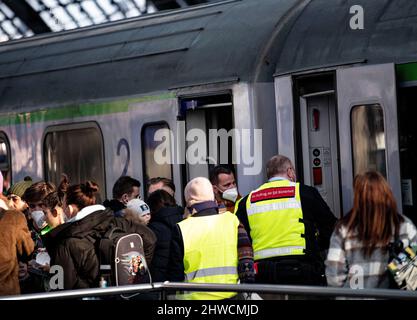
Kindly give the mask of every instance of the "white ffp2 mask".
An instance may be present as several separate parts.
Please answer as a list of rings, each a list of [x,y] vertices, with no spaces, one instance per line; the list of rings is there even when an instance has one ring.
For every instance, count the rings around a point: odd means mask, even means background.
[[[223,192],[222,197],[224,199],[232,202],[235,203],[238,197],[238,189],[236,188],[230,188],[232,189],[228,189]]]
[[[31,216],[34,222],[39,230],[43,229],[47,224],[45,215],[43,211],[38,210],[36,211],[31,212]]]

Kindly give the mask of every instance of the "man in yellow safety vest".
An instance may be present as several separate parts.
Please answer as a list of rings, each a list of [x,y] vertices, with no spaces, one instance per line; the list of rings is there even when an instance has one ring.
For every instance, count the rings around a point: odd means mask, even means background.
[[[237,284],[239,279],[243,282],[254,282],[253,251],[247,234],[235,215],[229,212],[219,214],[212,186],[209,180],[200,176],[190,181],[185,188],[184,195],[189,213],[188,218],[178,223],[173,230],[170,253],[170,262],[168,266],[168,280],[173,281],[184,281],[192,283],[204,283]],[[211,292],[187,292],[181,295],[177,294],[177,299],[210,300],[230,299],[236,297],[236,292]]]
[[[330,209],[316,189],[296,182],[296,173],[292,163],[286,156],[276,155],[269,160],[266,168],[268,181],[252,192],[241,200],[235,213],[249,234],[253,245],[257,283],[268,283],[302,285],[325,285],[323,254],[328,248],[330,239],[336,220]]]

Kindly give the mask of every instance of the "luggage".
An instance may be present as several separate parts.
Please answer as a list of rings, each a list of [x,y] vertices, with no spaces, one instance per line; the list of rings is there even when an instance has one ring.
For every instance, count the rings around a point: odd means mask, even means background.
[[[403,246],[402,241],[397,239],[394,244],[390,246],[390,261],[387,268],[391,276],[394,280],[399,289],[415,291],[417,287],[417,261],[416,248],[408,247],[404,249]]]

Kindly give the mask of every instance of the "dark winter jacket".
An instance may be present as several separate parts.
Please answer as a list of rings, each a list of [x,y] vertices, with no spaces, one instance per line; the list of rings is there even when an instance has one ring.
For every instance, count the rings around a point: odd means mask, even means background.
[[[121,202],[115,199],[111,199],[113,200],[105,200],[103,204],[106,208],[110,208],[113,211],[114,215],[114,216],[119,217],[123,216],[123,210],[126,209],[126,206]]]
[[[183,208],[178,206],[174,207],[164,207],[154,214],[152,216],[149,226],[156,235],[157,239],[154,255],[150,269],[153,282],[162,282],[168,280],[166,275],[170,252],[170,246],[172,235],[172,228],[183,219]]]
[[[109,228],[119,227],[129,233],[137,233],[142,237],[146,259],[148,263],[151,263],[156,241],[154,233],[148,228],[141,224],[136,224],[121,217],[114,217],[113,212],[109,209],[94,212],[85,217],[80,220],[70,223],[66,223],[54,229],[46,235],[45,242],[48,252],[51,257],[51,265],[61,265],[64,271],[64,290],[72,289],[97,287],[99,282],[99,263],[94,244],[94,239],[100,239]]]

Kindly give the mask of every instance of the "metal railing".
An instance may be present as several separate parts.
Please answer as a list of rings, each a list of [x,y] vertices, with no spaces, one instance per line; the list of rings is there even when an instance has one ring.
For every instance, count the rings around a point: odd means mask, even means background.
[[[355,290],[347,288],[322,287],[308,286],[301,286],[258,284],[199,284],[195,283],[159,282],[161,283],[132,285],[116,287],[70,290],[56,291],[52,292],[0,297],[0,300],[32,300],[55,299],[72,299],[92,297],[108,296],[125,295],[141,293],[157,292],[161,293],[161,299],[165,300],[168,293],[179,291],[215,291],[249,293],[287,295],[303,296],[306,300],[308,296],[312,297],[331,298],[341,297],[357,299],[371,298],[378,299],[417,300],[417,291],[409,291],[386,289],[367,289]]]

